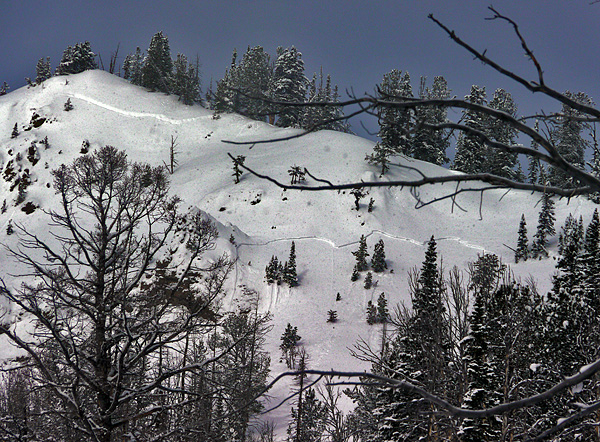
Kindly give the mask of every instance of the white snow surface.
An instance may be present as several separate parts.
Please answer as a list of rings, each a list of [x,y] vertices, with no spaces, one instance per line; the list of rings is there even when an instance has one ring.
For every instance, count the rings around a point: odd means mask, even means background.
[[[285,370],[285,365],[279,362],[279,339],[287,323],[295,325],[310,356],[310,369],[368,370],[370,366],[351,357],[348,351],[360,337],[377,348],[381,332],[380,326],[368,326],[365,320],[366,303],[384,291],[391,305],[408,301],[407,271],[422,264],[427,241],[434,234],[444,268],[464,267],[484,252],[495,253],[510,265],[516,277],[525,278],[532,274],[541,292],[547,292],[555,263],[557,237],[552,239],[550,259],[513,264],[513,252],[506,246],[515,247],[521,213],[526,215],[530,240],[537,224],[540,194],[513,190],[460,194],[455,205],[448,199],[417,209],[409,188],[380,188],[371,190],[359,212],[353,210],[354,198],[347,192],[284,191],[273,184],[245,173],[237,186],[232,180],[232,162],[227,153],[246,156],[246,165],[283,182],[289,182],[288,169],[293,165],[305,167],[315,176],[339,183],[420,177],[415,171],[394,167],[381,179],[376,168],[363,160],[375,143],[352,135],[326,130],[288,141],[246,146],[227,144],[222,140],[243,141],[271,139],[298,133],[295,129],[281,129],[234,114],[213,119],[213,112],[198,106],[185,106],[174,97],[148,91],[103,71],[88,71],[77,75],[54,77],[35,87],[25,87],[0,97],[0,165],[3,171],[8,161],[21,151],[21,168],[29,168],[33,182],[26,198],[47,211],[56,206],[50,171],[79,157],[83,140],[89,140],[92,149],[109,144],[126,151],[129,159],[159,165],[168,161],[171,136],[176,137],[178,165],[172,177],[171,191],[183,199],[182,209],[194,205],[214,218],[220,233],[216,254],[226,251],[238,259],[222,306],[226,310],[235,308],[243,284],[259,292],[261,311],[273,313],[273,329],[268,338],[273,376]],[[48,237],[48,217],[40,208],[29,216],[13,204],[18,191],[9,191],[10,184],[0,176],[0,204],[6,199],[9,211],[0,215],[0,242],[15,248],[18,235],[6,236],[8,222],[18,223],[44,237]],[[389,271],[373,275],[377,285],[369,291],[363,288],[364,274],[358,282],[349,281],[360,234],[366,235],[370,254],[376,241],[383,238]],[[264,269],[273,254],[287,261],[292,239],[296,242],[299,287],[267,285],[264,279]],[[586,198],[556,201],[557,232],[569,212],[589,223],[594,207]],[[13,288],[23,281],[13,275],[23,273],[2,249],[0,253],[0,273]],[[412,166],[426,175],[458,173],[413,159],[399,158],[400,164]],[[454,190],[455,184],[425,186],[416,190],[424,200],[440,197]],[[34,166],[27,160],[26,151],[32,141],[41,141],[46,135],[51,147],[46,150],[38,143],[40,161]],[[285,434],[289,409],[283,406],[265,417],[276,422],[278,434]],[[289,393],[289,383],[280,383],[270,394],[274,405]],[[48,119],[42,126],[25,131],[34,112]],[[0,358],[6,359],[16,353],[4,340],[0,344]],[[337,310],[338,323],[326,323],[327,310]],[[370,197],[375,198],[374,211],[368,214],[366,206]],[[20,135],[11,140],[13,124],[18,123]],[[74,107],[69,113],[62,108],[69,97]],[[232,233],[237,244],[234,248],[228,240]],[[307,177],[306,186],[318,184]],[[341,301],[335,302],[336,292],[341,293]]]

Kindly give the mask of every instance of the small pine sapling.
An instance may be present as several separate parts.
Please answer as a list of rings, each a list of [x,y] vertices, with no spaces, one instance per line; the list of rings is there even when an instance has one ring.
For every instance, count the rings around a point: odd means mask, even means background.
[[[291,180],[291,184],[293,185],[305,181],[305,170],[302,170],[300,166],[293,165],[288,171],[289,176],[290,174]]]
[[[2,88],[1,86],[0,89],[0,96],[6,95],[8,90],[10,88],[7,82],[3,82]]]
[[[385,323],[387,322],[389,318],[389,314],[387,306],[387,298],[386,300],[385,295],[383,292],[379,295],[377,303],[377,318],[376,318],[378,323]]]
[[[70,98],[68,98],[66,102],[64,104],[64,111],[70,111],[74,108],[71,102]]]
[[[364,284],[364,288],[368,290],[369,289],[371,288],[373,282],[372,279],[372,273],[369,271],[366,276],[365,279]]]
[[[82,146],[80,152],[82,154],[87,154],[89,151],[90,147],[90,143],[87,139],[82,142]]]
[[[341,299],[341,294],[338,292],[336,295],[336,301],[341,301],[342,297]]]
[[[12,235],[14,233],[14,229],[12,225],[12,220],[9,220],[7,225],[6,232],[7,235]]]
[[[515,263],[518,263],[520,261],[526,261],[529,257],[527,233],[525,216],[522,214],[518,232],[518,238],[517,247],[515,251]]]
[[[234,183],[237,184],[240,182],[240,178],[243,173],[243,170],[239,166],[243,165],[246,157],[243,155],[237,155],[233,160],[233,171],[234,171],[232,175],[234,178]]]
[[[331,310],[330,311],[329,309],[328,314],[327,322],[332,323],[338,322],[337,321],[337,311]]]
[[[176,150],[177,144],[177,138],[172,135],[171,136],[171,140],[169,150],[169,164],[165,166],[167,166],[168,171],[172,174],[174,173],[174,169],[178,164],[178,162],[176,158],[178,153],[180,153]]]
[[[229,242],[234,245],[236,245],[236,243],[235,238],[233,234],[231,234],[229,238]]]
[[[373,212],[373,208],[375,200],[371,196],[368,206],[368,211],[369,213]]]
[[[355,208],[358,212],[360,208],[360,200],[365,197],[368,193],[368,192],[361,188],[356,188],[352,190],[351,189],[350,194],[354,196],[355,200]]]
[[[283,280],[291,287],[297,286],[298,282],[296,264],[296,260],[295,243],[293,240],[290,249],[290,255],[289,259],[284,268]]]
[[[6,213],[7,211],[7,204],[6,200],[3,200],[3,202],[2,206],[0,210],[0,213]]]
[[[363,271],[368,269],[368,264],[365,257],[369,256],[367,249],[366,237],[362,234],[359,242],[359,246],[358,250],[352,253],[356,258],[356,267],[359,271]]]
[[[351,275],[351,281],[353,282],[358,280],[359,279],[359,275],[358,264],[355,264],[353,271]]]
[[[11,138],[15,138],[19,135],[18,126],[16,122],[15,124],[12,131]]]
[[[367,306],[367,319],[366,319],[368,324],[371,325],[377,322],[377,310],[375,306],[372,302],[373,301],[369,300]]]
[[[43,140],[41,142],[44,146],[44,148],[45,150],[49,148],[50,147],[49,144],[48,138],[46,135]]]
[[[382,272],[387,269],[387,265],[385,261],[385,256],[384,243],[381,238],[374,246],[374,251],[371,263],[372,268],[374,272]]]

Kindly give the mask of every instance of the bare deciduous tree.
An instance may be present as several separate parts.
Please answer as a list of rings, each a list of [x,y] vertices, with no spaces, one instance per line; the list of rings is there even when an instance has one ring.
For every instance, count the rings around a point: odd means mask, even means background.
[[[199,212],[182,216],[177,213],[178,199],[168,196],[169,182],[165,168],[128,162],[124,152],[108,145],[54,171],[54,187],[60,200],[59,209],[49,212],[52,230],[47,237],[19,227],[20,245],[8,252],[29,270],[20,289],[12,289],[1,280],[0,292],[26,314],[30,326],[14,327],[7,309],[1,313],[0,332],[25,353],[22,364],[29,365],[33,384],[51,393],[56,402],[43,413],[66,419],[77,440],[109,441],[137,433],[168,438],[183,430],[163,417],[198,401],[200,396],[185,379],[191,373],[201,375],[212,362],[224,356],[237,342],[210,357],[200,354],[198,358],[191,357],[190,342],[213,328],[217,317],[216,302],[232,264],[225,256],[210,262],[200,260],[203,253],[213,247],[217,232],[213,224]]]

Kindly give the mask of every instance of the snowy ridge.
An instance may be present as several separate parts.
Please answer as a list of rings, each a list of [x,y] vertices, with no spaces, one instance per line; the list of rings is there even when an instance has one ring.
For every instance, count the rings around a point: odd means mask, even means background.
[[[352,358],[347,350],[360,338],[377,347],[380,337],[381,327],[365,324],[366,304],[384,292],[391,305],[410,301],[406,273],[423,262],[426,241],[434,234],[446,269],[456,265],[463,268],[481,253],[496,253],[507,264],[513,263],[513,253],[507,246],[515,246],[520,216],[525,214],[531,239],[537,222],[539,195],[518,191],[489,191],[483,198],[480,220],[480,193],[465,193],[456,198],[462,210],[452,210],[452,201],[444,200],[417,210],[411,189],[381,188],[371,190],[359,211],[353,210],[354,198],[346,192],[287,192],[245,173],[238,185],[232,183],[232,164],[227,154],[246,156],[246,164],[283,182],[290,180],[287,171],[293,164],[308,168],[314,176],[339,183],[379,179],[383,181],[420,176],[415,171],[395,167],[382,178],[363,160],[375,143],[352,135],[323,131],[285,142],[256,145],[252,148],[225,144],[221,140],[267,140],[296,132],[291,129],[282,129],[236,115],[224,115],[214,120],[212,112],[199,106],[185,106],[172,96],[149,92],[103,71],[88,71],[74,76],[50,78],[41,86],[20,89],[0,98],[0,163],[3,173],[11,159],[19,174],[29,168],[32,183],[25,199],[40,207],[30,216],[14,205],[18,191],[9,189],[13,183],[0,176],[0,204],[6,200],[8,210],[0,215],[0,242],[15,247],[18,238],[5,232],[10,220],[49,240],[48,217],[42,212],[56,206],[50,171],[81,156],[82,141],[88,140],[92,149],[109,144],[126,151],[129,158],[156,166],[167,162],[171,137],[175,137],[178,164],[172,177],[171,191],[182,198],[181,208],[196,207],[215,220],[220,236],[213,256],[225,253],[237,260],[223,305],[227,309],[234,309],[244,286],[258,291],[260,311],[273,313],[273,329],[266,341],[272,356],[272,375],[285,371],[285,365],[279,361],[279,338],[288,322],[296,326],[310,357],[311,368],[367,370],[369,366]],[[370,290],[364,290],[364,273],[356,283],[349,280],[355,259],[352,255],[362,234],[366,236],[370,254],[376,241],[383,238],[389,271],[374,275],[377,284]],[[296,242],[297,263],[300,285],[294,288],[265,284],[264,270],[272,255],[287,261],[292,240]],[[548,290],[555,261],[551,259],[511,265],[517,278],[535,274],[541,291]],[[588,200],[575,198],[556,202],[557,231],[569,212],[588,223],[594,208]],[[399,158],[400,164],[407,164],[427,175],[458,173],[416,160]],[[437,198],[454,190],[454,185],[430,185],[417,190],[423,199]],[[278,434],[285,431],[288,408],[282,406],[266,418],[276,421]],[[20,274],[20,269],[4,252],[0,256],[1,275]],[[288,394],[289,384],[281,383],[271,392],[273,405]],[[34,166],[26,157],[31,142],[36,144],[40,160]],[[34,112],[48,119],[41,127],[28,128]],[[326,312],[336,309],[339,321],[334,324],[326,323]],[[75,109],[64,112],[63,104],[69,96]],[[366,204],[371,196],[375,201],[373,213],[367,213]],[[21,280],[7,275],[7,284],[18,285]],[[17,123],[20,135],[11,139],[13,124]],[[47,136],[51,147],[45,150],[39,142]],[[10,354],[4,343],[0,348],[2,358]],[[334,301],[338,291],[343,299]]]

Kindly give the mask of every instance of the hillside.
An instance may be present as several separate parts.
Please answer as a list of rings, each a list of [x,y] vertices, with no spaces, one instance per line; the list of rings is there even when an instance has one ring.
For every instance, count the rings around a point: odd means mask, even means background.
[[[237,259],[222,309],[236,309],[243,285],[259,292],[261,311],[273,313],[273,328],[267,339],[272,356],[272,375],[286,369],[279,359],[278,341],[287,323],[297,326],[313,368],[368,369],[367,365],[351,358],[348,349],[361,337],[376,347],[381,328],[365,324],[366,304],[384,292],[392,305],[408,301],[407,271],[423,262],[426,241],[434,234],[446,270],[455,265],[463,268],[483,252],[498,254],[505,263],[513,263],[513,252],[506,246],[515,247],[520,216],[525,214],[531,239],[537,223],[539,195],[520,191],[496,191],[464,193],[457,197],[455,207],[449,199],[417,209],[410,189],[382,188],[369,191],[375,201],[373,213],[366,212],[367,196],[360,211],[353,210],[354,198],[349,193],[284,191],[245,172],[237,186],[232,180],[232,163],[227,153],[246,156],[246,165],[286,183],[289,179],[287,171],[293,165],[305,167],[315,176],[337,183],[418,176],[415,171],[395,167],[383,178],[378,178],[377,168],[364,163],[365,154],[370,152],[374,143],[352,135],[323,131],[289,141],[256,145],[252,148],[225,144],[222,140],[245,141],[269,139],[295,133],[236,115],[224,115],[214,120],[212,112],[199,106],[184,106],[173,96],[148,92],[104,71],[89,71],[73,76],[51,78],[40,86],[20,89],[0,97],[0,205],[6,199],[8,210],[0,215],[0,243],[15,247],[18,235],[6,235],[9,221],[45,237],[49,234],[48,218],[43,211],[52,209],[55,202],[50,171],[82,155],[82,145],[87,139],[90,151],[106,144],[125,150],[131,160],[160,165],[168,160],[171,137],[177,140],[178,164],[172,176],[171,191],[183,199],[182,209],[194,205],[211,216],[218,225],[220,237],[215,254],[226,252]],[[375,276],[378,285],[369,291],[363,288],[364,275],[356,282],[349,281],[359,237],[366,235],[370,253],[378,239],[384,239],[389,271]],[[272,254],[287,260],[292,239],[296,244],[299,287],[267,285],[263,274]],[[533,275],[542,293],[548,289],[555,262],[552,255],[549,260],[529,261],[511,266],[517,278]],[[594,206],[586,199],[556,201],[557,231],[569,213],[589,221]],[[28,169],[31,181],[24,204],[14,205],[18,191],[6,171],[9,164],[16,173]],[[0,254],[0,270],[9,285],[17,285],[22,281],[12,276],[20,271],[4,252]],[[425,201],[440,197],[454,190],[453,184],[427,186],[416,190]],[[409,165],[427,175],[456,173],[427,163],[403,158],[400,164]],[[282,408],[268,416],[285,429],[287,409]],[[282,383],[272,393],[274,404],[287,394],[287,386]],[[327,310],[337,310],[339,321],[333,325],[326,322]],[[29,201],[38,209],[28,215],[21,209]],[[3,341],[0,352],[4,358],[14,353]],[[63,107],[68,98],[74,109],[66,113]],[[38,153],[27,158],[32,142]],[[15,122],[20,135],[10,138]],[[47,150],[40,142],[47,136],[49,144]],[[33,127],[32,116],[38,114],[40,118]],[[316,184],[308,177],[306,185]],[[231,234],[237,244],[228,242]],[[339,291],[342,300],[334,300]]]

